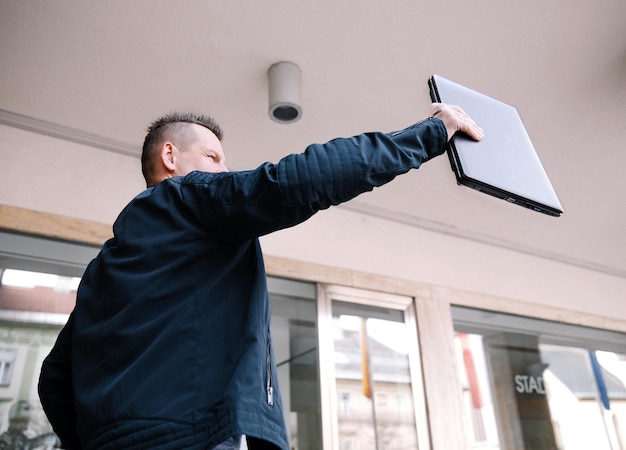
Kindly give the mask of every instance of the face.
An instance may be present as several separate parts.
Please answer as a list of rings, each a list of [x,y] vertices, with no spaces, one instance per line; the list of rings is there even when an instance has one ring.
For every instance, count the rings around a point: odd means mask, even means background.
[[[188,149],[182,151],[174,146],[173,148],[174,162],[175,167],[173,175],[179,175],[183,176],[195,170],[199,171],[216,173],[219,172],[227,172],[228,170],[225,164],[225,156],[220,142],[216,136],[211,131],[204,127],[196,124],[191,124],[195,131],[197,139]]]

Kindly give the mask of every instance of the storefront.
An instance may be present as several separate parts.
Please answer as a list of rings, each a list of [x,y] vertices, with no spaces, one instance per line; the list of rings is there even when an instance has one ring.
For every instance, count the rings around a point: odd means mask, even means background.
[[[465,395],[464,408],[473,448],[592,449],[624,449],[626,426],[626,359],[623,334],[561,323],[459,307],[452,307],[457,349],[457,362],[463,381]]]
[[[613,330],[594,327],[596,317],[581,317],[548,308],[528,308],[528,304],[493,298],[394,279],[267,257],[275,353],[293,449],[379,450],[472,448],[491,449],[626,449],[626,335]],[[53,445],[49,427],[35,394],[39,367],[71,310],[79,277],[86,262],[96,254],[97,247],[9,232],[0,234],[0,260],[2,267],[0,298],[0,431],[22,424],[25,439],[39,438],[41,448]],[[22,271],[46,273],[37,276]]]

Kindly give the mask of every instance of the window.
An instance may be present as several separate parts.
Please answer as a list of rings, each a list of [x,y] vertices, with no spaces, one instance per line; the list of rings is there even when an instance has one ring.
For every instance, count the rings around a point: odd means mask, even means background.
[[[472,438],[472,448],[507,449],[607,449],[626,448],[626,336],[619,333],[523,317],[457,307],[453,307],[457,360],[463,382],[467,428]]]
[[[21,428],[26,436],[32,437],[36,436],[47,439],[56,440],[51,433],[52,429],[41,407],[37,391],[37,382],[43,358],[49,353],[59,331],[59,326],[41,325],[24,321],[4,320],[6,311],[0,311],[0,411],[2,415],[0,419],[0,435],[10,429]]]
[[[428,448],[429,439],[424,400],[413,302],[411,298],[333,286],[324,286],[319,305],[320,363],[324,436],[324,448],[384,449],[403,448],[411,449]]]
[[[299,450],[316,450],[321,448],[321,416],[318,358],[316,288],[314,284],[276,278],[268,278],[271,312],[271,330],[278,374],[278,379],[292,447]]]

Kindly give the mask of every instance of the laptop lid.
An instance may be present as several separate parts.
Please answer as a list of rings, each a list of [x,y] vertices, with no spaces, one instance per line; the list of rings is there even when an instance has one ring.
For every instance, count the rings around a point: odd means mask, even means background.
[[[480,142],[476,142],[462,134],[456,134],[449,142],[446,149],[457,183],[535,211],[554,216],[560,216],[563,212],[563,208],[537,154],[516,108],[437,75],[432,75],[429,80],[430,93],[432,101],[460,106],[484,130],[485,136]]]

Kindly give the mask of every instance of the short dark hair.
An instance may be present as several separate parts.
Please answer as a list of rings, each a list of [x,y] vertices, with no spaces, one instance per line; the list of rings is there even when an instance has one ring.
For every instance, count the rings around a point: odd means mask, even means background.
[[[196,137],[195,133],[190,124],[196,124],[204,127],[210,130],[221,142],[223,135],[223,131],[219,124],[212,117],[190,113],[178,113],[174,112],[163,116],[151,123],[147,130],[147,134],[145,138],[142,150],[141,161],[142,173],[149,187],[151,185],[151,181],[156,172],[156,160],[158,155],[158,151],[165,141],[170,141],[182,150],[186,150],[195,141]]]

